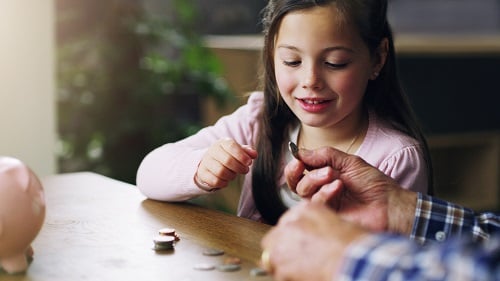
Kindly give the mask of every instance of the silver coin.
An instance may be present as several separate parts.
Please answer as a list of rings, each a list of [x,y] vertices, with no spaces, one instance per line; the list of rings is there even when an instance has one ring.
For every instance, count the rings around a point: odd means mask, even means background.
[[[153,240],[155,244],[173,244],[174,240],[175,242],[175,237],[163,235],[157,235]]]
[[[153,248],[153,250],[158,251],[170,251],[174,250],[174,246],[161,246],[155,245]]]
[[[174,244],[154,244],[154,248],[159,250],[168,249],[172,249],[174,248]]]
[[[298,154],[298,150],[299,150],[297,146],[294,142],[290,141],[289,140],[288,146],[289,150],[293,156],[295,158],[300,160]]]
[[[217,266],[217,270],[224,272],[230,272],[237,271],[241,269],[241,266],[237,264],[222,264]]]
[[[171,236],[160,235],[156,235],[153,239],[154,245],[153,250],[158,251],[174,250],[174,244],[175,238]]]
[[[299,157],[299,149],[295,143],[291,141],[289,141],[288,146],[289,151],[290,151],[294,158],[298,159],[296,160],[302,161]],[[305,165],[305,169],[309,171],[312,170],[312,167]]]
[[[254,277],[257,276],[266,276],[268,273],[264,269],[257,267],[250,269],[250,275]]]
[[[210,271],[215,269],[215,265],[206,263],[197,263],[199,264],[196,264],[192,267],[196,270],[205,271]]]
[[[203,255],[210,256],[217,256],[224,255],[224,251],[220,249],[210,248],[203,250]]]

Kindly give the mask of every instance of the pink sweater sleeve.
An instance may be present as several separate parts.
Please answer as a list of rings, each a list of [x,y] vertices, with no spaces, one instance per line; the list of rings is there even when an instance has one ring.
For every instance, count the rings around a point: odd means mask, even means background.
[[[395,153],[384,160],[379,167],[381,171],[395,179],[402,187],[416,192],[427,193],[428,191],[428,185],[427,168],[420,150],[417,145],[406,147]]]
[[[216,141],[223,138],[231,138],[236,140],[239,144],[255,145],[255,139],[257,131],[257,118],[263,101],[263,97],[262,93],[256,92],[251,95],[247,103],[239,108],[231,114],[223,117],[217,121],[217,123],[201,130],[197,133],[189,137],[174,143],[169,143],[159,147],[149,153],[143,160],[138,169],[136,180],[137,187],[147,198],[164,201],[183,201],[207,193],[196,186],[193,180],[198,165],[202,157],[210,145]]]
[[[410,190],[418,192],[427,193],[428,189],[428,185],[427,166],[423,156],[423,153],[417,141],[409,136],[393,128],[385,122],[381,121],[373,112],[370,112],[369,127],[363,143],[356,154],[361,157],[370,164],[376,167],[387,175],[393,178],[403,187]]]

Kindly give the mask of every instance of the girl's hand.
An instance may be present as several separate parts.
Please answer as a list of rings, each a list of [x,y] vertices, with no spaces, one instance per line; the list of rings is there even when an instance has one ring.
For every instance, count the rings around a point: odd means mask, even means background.
[[[195,182],[202,190],[210,191],[226,187],[230,181],[234,180],[239,174],[245,174],[249,172],[250,167],[257,155],[257,151],[249,145],[241,145],[232,139],[222,139],[213,144],[207,151],[200,162],[196,173],[194,177]]]

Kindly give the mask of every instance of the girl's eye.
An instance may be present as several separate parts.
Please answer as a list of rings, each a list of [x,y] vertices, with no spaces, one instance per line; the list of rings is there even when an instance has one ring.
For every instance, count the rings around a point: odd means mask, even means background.
[[[340,64],[335,63],[325,62],[325,64],[327,67],[335,69],[344,68],[349,63],[338,63]],[[283,64],[290,67],[296,67],[300,65],[301,63],[301,61],[283,61]]]
[[[326,65],[330,68],[338,69],[347,66],[347,63],[341,63],[339,64],[335,63],[325,62],[325,66]]]
[[[294,67],[298,66],[299,64],[300,66],[301,61],[283,61],[283,64],[287,66]]]

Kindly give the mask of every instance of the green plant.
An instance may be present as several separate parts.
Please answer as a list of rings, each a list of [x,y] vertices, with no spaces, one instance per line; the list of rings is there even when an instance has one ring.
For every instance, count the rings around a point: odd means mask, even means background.
[[[148,152],[162,144],[183,138],[199,130],[202,124],[201,103],[208,98],[214,98],[220,105],[226,102],[233,96],[220,74],[221,68],[217,59],[202,43],[201,37],[194,28],[196,13],[191,1],[174,1],[175,10],[170,18],[154,18],[144,12],[138,3],[133,1],[80,1],[79,6],[68,4],[67,0],[58,0],[58,78],[59,162],[60,172],[67,172],[87,170],[97,172],[121,180],[134,183],[136,171],[141,160]]]

